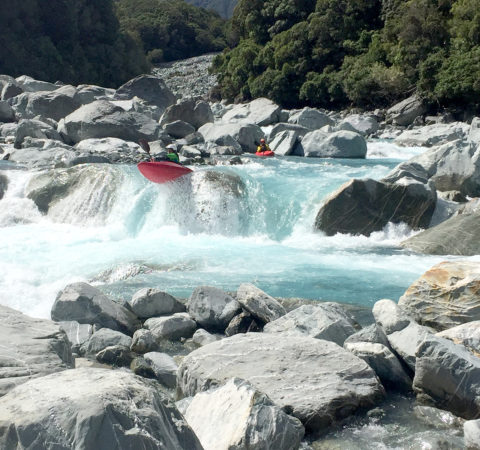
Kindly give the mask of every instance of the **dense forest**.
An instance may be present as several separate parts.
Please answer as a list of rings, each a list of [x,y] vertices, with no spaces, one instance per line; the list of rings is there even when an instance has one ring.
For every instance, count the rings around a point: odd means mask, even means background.
[[[287,107],[306,105],[333,108],[353,106],[372,108],[388,105],[416,91],[433,106],[443,107],[478,108],[480,101],[480,0],[239,0],[233,16],[231,34],[238,37],[238,45],[230,50],[226,50],[214,61],[214,71],[218,72],[222,96],[228,99],[248,99],[265,96]]]
[[[234,8],[237,4],[237,0],[184,0],[188,3],[208,10],[213,10],[219,13],[222,18],[227,19],[231,18],[233,14]]]

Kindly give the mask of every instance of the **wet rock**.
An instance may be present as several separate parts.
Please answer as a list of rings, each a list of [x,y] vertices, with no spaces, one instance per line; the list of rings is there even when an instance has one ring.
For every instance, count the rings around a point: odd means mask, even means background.
[[[135,315],[125,308],[112,300],[96,288],[86,283],[80,282],[68,285],[63,290],[59,292],[52,308],[51,315],[53,320],[58,321],[75,320],[80,323],[92,324],[96,325],[100,328],[107,328],[131,334],[140,326],[138,319]]]
[[[372,369],[363,361],[335,344],[327,341],[305,337],[291,336],[287,339],[278,339],[278,335],[259,333],[247,333],[226,338],[195,350],[184,358],[179,368],[178,377],[178,385],[183,394],[189,396],[223,384],[231,377],[240,377],[248,381],[258,390],[265,393],[277,405],[283,408],[288,407],[292,415],[300,419],[306,428],[311,431],[324,430],[333,422],[348,416],[360,408],[373,406],[383,398],[384,391]]]
[[[470,420],[465,422],[463,430],[464,432],[464,439],[465,447],[470,450],[475,450],[479,448],[480,438],[480,419],[475,420]]]
[[[208,330],[215,331],[224,331],[231,320],[241,309],[240,303],[228,294],[218,288],[206,286],[200,286],[193,291],[187,303],[187,310],[190,316],[202,327]]]
[[[121,346],[125,348],[129,348],[132,342],[132,338],[118,331],[116,331],[106,328],[102,328],[94,333],[82,346],[81,350],[81,354],[88,355],[94,355],[107,347],[116,346]]]
[[[199,346],[203,346],[221,339],[221,336],[209,333],[209,332],[203,329],[197,329],[192,337],[192,342],[195,344]]]
[[[139,318],[146,319],[153,317],[165,315],[171,315],[178,312],[184,312],[186,309],[184,305],[171,295],[165,292],[152,288],[143,288],[134,294],[129,302],[129,305],[131,309]]]
[[[245,450],[267,446],[277,450],[291,450],[298,449],[304,433],[304,428],[299,420],[288,415],[265,395],[257,390],[249,383],[238,378],[232,378],[222,387],[195,395],[189,404],[184,415],[187,422],[192,428],[205,449],[232,449]]]
[[[51,373],[61,371],[73,367],[74,362],[70,348],[70,344],[66,335],[59,325],[48,320],[31,318],[11,308],[0,305],[0,340],[2,344],[2,351],[0,355],[0,396],[4,395],[16,386],[36,377],[42,377]],[[2,410],[0,406],[0,416]]]
[[[477,320],[453,327],[435,334],[437,336],[448,339],[458,345],[462,345],[472,352],[475,356],[480,357],[480,320]]]
[[[197,327],[195,321],[186,313],[177,313],[170,316],[149,318],[144,324],[144,327],[150,330],[157,342],[165,339],[168,340],[176,341],[182,338],[188,338],[192,336]]]
[[[480,300],[477,293],[480,288],[480,263],[467,261],[454,261],[452,262],[443,262],[434,266],[413,283],[399,300],[398,305],[409,313],[417,322],[432,327],[438,332],[461,324],[480,319]]]
[[[171,401],[148,381],[140,379],[127,371],[88,368],[71,370],[37,379],[17,388],[7,395],[0,399],[0,414],[3,426],[0,432],[0,448],[44,448],[45,443],[52,442],[58,448],[152,448],[188,449],[197,450],[203,449],[196,436]]]
[[[373,232],[382,230],[387,223],[407,223],[412,229],[426,228],[430,222],[436,205],[436,193],[434,188],[410,179],[404,184],[391,184],[369,179],[360,180],[354,179],[343,185],[328,197],[319,211],[315,220],[315,228],[331,236],[337,233],[352,234],[362,234],[368,236]]]
[[[259,320],[263,323],[267,323],[273,321],[286,314],[284,307],[275,299],[264,292],[255,286],[249,283],[243,283],[238,288],[236,297],[241,306],[251,314],[255,318]]]
[[[438,430],[446,429],[450,431],[462,429],[465,421],[464,419],[458,417],[447,411],[432,407],[416,405],[413,409],[415,416],[424,423],[429,425]]]
[[[0,200],[4,197],[6,190],[7,192],[8,184],[8,179],[5,175],[1,174],[0,175]]]

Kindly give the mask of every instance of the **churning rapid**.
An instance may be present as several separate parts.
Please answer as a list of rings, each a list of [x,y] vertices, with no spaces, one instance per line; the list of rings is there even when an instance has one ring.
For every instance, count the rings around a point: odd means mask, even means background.
[[[127,299],[141,287],[156,287],[179,297],[188,297],[197,285],[210,285],[233,291],[243,282],[251,282],[272,296],[337,301],[370,307],[381,298],[398,299],[408,285],[434,264],[448,258],[417,255],[399,248],[397,243],[413,233],[405,225],[389,226],[369,237],[341,235],[327,237],[313,229],[316,214],[327,196],[350,178],[382,178],[402,159],[407,159],[421,150],[400,148],[384,142],[369,143],[368,160],[311,159],[294,157],[262,159],[251,156],[242,166],[196,166],[193,173],[171,183],[160,185],[146,181],[134,165],[86,165],[46,172],[16,170],[6,162],[1,162],[0,171],[9,178],[8,189],[0,203],[0,303],[37,317],[48,317],[58,291],[73,281],[88,281],[118,299]],[[42,210],[42,198],[50,198],[48,213]]]

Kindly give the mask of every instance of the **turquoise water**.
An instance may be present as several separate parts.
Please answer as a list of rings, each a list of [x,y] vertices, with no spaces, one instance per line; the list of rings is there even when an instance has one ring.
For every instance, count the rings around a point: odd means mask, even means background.
[[[16,308],[36,317],[48,317],[57,292],[70,282],[87,280],[118,299],[127,299],[141,287],[155,287],[180,297],[188,297],[197,285],[211,285],[232,291],[244,282],[251,282],[273,296],[345,302],[370,307],[380,298],[398,299],[409,285],[432,265],[448,258],[417,255],[399,248],[398,243],[413,233],[404,225],[389,226],[369,237],[341,235],[327,237],[313,230],[315,216],[327,196],[351,178],[382,178],[399,162],[420,151],[417,149],[402,149],[383,142],[369,143],[369,158],[365,160],[310,159],[293,157],[262,159],[250,156],[245,164],[236,166],[194,167],[195,172],[181,182],[159,185],[147,182],[134,166],[92,166],[93,174],[64,201],[51,208],[48,215],[42,215],[25,195],[29,180],[36,175],[31,171],[7,170],[7,165],[0,166],[0,172],[9,177],[9,188],[0,203],[0,303]],[[229,195],[202,182],[203,172],[211,170],[239,177],[239,196]]]

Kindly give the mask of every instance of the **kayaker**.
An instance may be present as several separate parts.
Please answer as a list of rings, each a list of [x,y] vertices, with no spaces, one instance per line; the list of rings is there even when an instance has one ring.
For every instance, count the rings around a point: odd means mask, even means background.
[[[269,146],[266,142],[264,138],[260,139],[260,144],[257,148],[257,153],[262,153],[266,151],[271,151],[270,147]]]
[[[178,153],[177,148],[175,144],[170,144],[166,146],[167,152],[167,153],[166,157],[168,161],[174,162],[180,164],[179,156]]]

